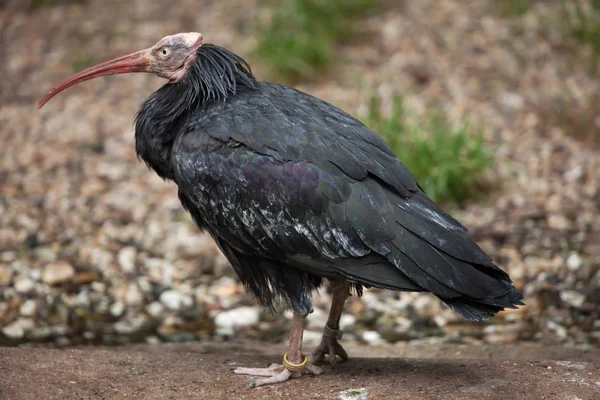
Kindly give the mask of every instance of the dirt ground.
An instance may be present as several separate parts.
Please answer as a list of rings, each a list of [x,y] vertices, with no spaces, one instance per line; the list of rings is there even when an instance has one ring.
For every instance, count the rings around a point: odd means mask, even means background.
[[[43,399],[270,399],[278,398],[309,399],[338,399],[342,391],[365,388],[369,400],[380,399],[530,399],[591,400],[600,397],[600,352],[540,346],[492,346],[486,347],[461,345],[358,347],[347,349],[356,357],[334,370],[328,367],[323,375],[316,377],[307,376],[278,385],[252,389],[248,387],[249,377],[235,375],[230,370],[232,366],[264,366],[279,359],[283,346],[267,346],[256,343],[231,343],[198,342],[160,345],[138,345],[115,348],[90,347],[64,350],[48,349],[0,348],[0,398],[8,400]],[[554,360],[544,362],[540,357]]]

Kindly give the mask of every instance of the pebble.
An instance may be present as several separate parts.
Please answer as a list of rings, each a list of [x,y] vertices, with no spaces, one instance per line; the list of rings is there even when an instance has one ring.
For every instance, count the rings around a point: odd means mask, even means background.
[[[155,301],[151,303],[146,307],[146,312],[151,316],[155,318],[160,316],[162,315],[164,311],[164,307],[163,306],[160,302]]]
[[[169,290],[162,293],[159,298],[160,302],[169,310],[176,311],[182,309],[191,307],[193,304],[193,300],[191,296],[187,294],[177,290]]]
[[[340,328],[340,330],[344,331],[346,329],[353,327],[356,323],[356,319],[353,315],[349,314],[342,314],[339,324]]]
[[[59,261],[47,265],[42,274],[42,280],[47,284],[51,286],[61,284],[66,282],[70,280],[75,274],[75,270],[73,266],[69,263],[65,261]]]
[[[49,337],[52,335],[52,331],[50,327],[46,326],[40,326],[42,327],[37,327],[31,330],[31,332],[27,335],[32,339],[44,339]]]
[[[134,333],[138,332],[144,329],[148,322],[147,318],[142,314],[137,314],[139,315],[134,315],[131,319],[127,319],[118,321],[113,324],[113,329],[119,334],[126,335],[130,335]]]
[[[20,293],[27,293],[31,292],[35,285],[35,282],[27,278],[20,278],[15,281],[14,286],[15,290]]]
[[[257,307],[244,306],[218,313],[215,318],[215,323],[218,328],[234,328],[245,327],[257,324],[259,320],[261,308]]]
[[[7,338],[15,340],[24,338],[26,332],[32,330],[35,326],[33,319],[29,318],[20,318],[12,323],[2,328],[2,332]]]
[[[581,258],[578,254],[575,253],[571,253],[567,259],[566,263],[568,268],[573,271],[578,270],[583,264],[583,262]]]
[[[36,301],[32,299],[28,299],[21,305],[19,311],[22,316],[29,317],[34,315],[36,310]]]
[[[131,273],[135,272],[135,260],[137,255],[137,251],[133,246],[129,246],[121,249],[118,254],[117,258],[123,272],[127,273]]]
[[[125,310],[125,306],[123,302],[117,301],[110,306],[109,311],[112,316],[117,317],[121,316]]]
[[[573,307],[577,308],[581,307],[584,303],[586,299],[585,295],[577,291],[573,290],[567,290],[560,292],[560,296],[561,300]]]
[[[340,391],[338,399],[341,400],[368,400],[367,396],[367,392],[366,388],[361,388],[357,389],[349,389],[344,391]]]
[[[0,265],[0,286],[7,286],[11,284],[13,274],[12,269],[9,265]]]
[[[364,331],[361,336],[363,340],[369,344],[377,344],[381,342],[382,338],[380,334],[376,331]]]

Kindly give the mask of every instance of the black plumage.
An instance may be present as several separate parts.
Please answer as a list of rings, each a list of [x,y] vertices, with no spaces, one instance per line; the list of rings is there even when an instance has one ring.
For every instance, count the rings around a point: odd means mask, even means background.
[[[305,314],[312,310],[311,292],[320,286],[324,278],[350,281],[360,293],[363,287],[377,287],[395,290],[432,292],[454,310],[471,320],[484,319],[505,308],[521,304],[521,294],[516,291],[509,278],[470,238],[462,225],[443,211],[425,195],[410,172],[396,157],[382,138],[350,115],[327,103],[300,91],[281,85],[257,81],[245,61],[230,51],[214,45],[205,44],[197,48],[196,58],[179,82],[166,84],[143,103],[136,117],[136,148],[139,156],[162,177],[178,184],[180,200],[199,227],[209,232],[230,262],[242,281],[263,305],[271,308],[278,299],[284,300],[296,313]]]

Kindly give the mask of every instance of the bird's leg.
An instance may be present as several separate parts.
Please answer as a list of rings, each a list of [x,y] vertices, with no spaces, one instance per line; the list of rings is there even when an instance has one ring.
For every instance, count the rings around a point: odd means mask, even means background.
[[[308,357],[302,353],[302,340],[303,336],[305,315],[298,314],[294,313],[292,321],[288,351],[283,358],[283,364],[273,364],[266,368],[235,368],[234,373],[240,374],[266,377],[259,379],[252,378],[249,386],[254,387],[283,382],[287,380],[291,377],[300,377],[303,372],[308,372],[316,375],[322,373],[322,369],[308,362]]]
[[[345,302],[349,294],[350,284],[346,282],[335,282],[332,286],[333,298],[327,323],[325,327],[321,343],[311,354],[310,361],[314,363],[323,362],[326,354],[329,358],[329,361],[332,366],[336,366],[338,356],[344,361],[348,360],[348,354],[337,340],[341,340],[342,332],[339,328],[339,323]]]

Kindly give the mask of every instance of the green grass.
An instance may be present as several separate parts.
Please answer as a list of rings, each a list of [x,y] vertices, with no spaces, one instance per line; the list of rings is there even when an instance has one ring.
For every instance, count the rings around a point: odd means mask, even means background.
[[[600,0],[590,0],[586,1],[582,0],[562,0],[561,2],[566,17],[564,20],[566,24],[567,31],[582,44],[591,46],[592,52],[590,62],[590,69],[595,72],[600,56]]]
[[[457,129],[451,126],[444,114],[438,113],[419,118],[405,109],[402,99],[398,97],[394,98],[390,116],[382,116],[380,102],[376,96],[370,100],[368,115],[364,121],[366,125],[380,134],[388,143],[396,155],[412,172],[423,189],[434,201],[460,205],[467,200],[481,196],[481,189],[477,182],[481,173],[490,167],[493,161],[492,153],[484,147],[482,133],[472,132],[465,124]]]
[[[503,16],[511,17],[516,16],[521,16],[525,14],[531,7],[531,0],[495,0],[493,4],[495,11],[499,14]]]
[[[292,80],[305,79],[309,80],[314,78],[318,72],[324,69],[331,64],[335,57],[335,48],[341,41],[350,37],[357,32],[357,24],[355,20],[362,14],[375,6],[376,0],[283,0],[272,4],[271,9],[271,20],[268,25],[260,27],[257,35],[258,39],[255,55],[267,62],[280,77]]]
[[[77,72],[87,68],[95,64],[95,61],[93,57],[84,53],[79,53],[79,54],[75,56],[72,62],[72,67],[73,71]]]

